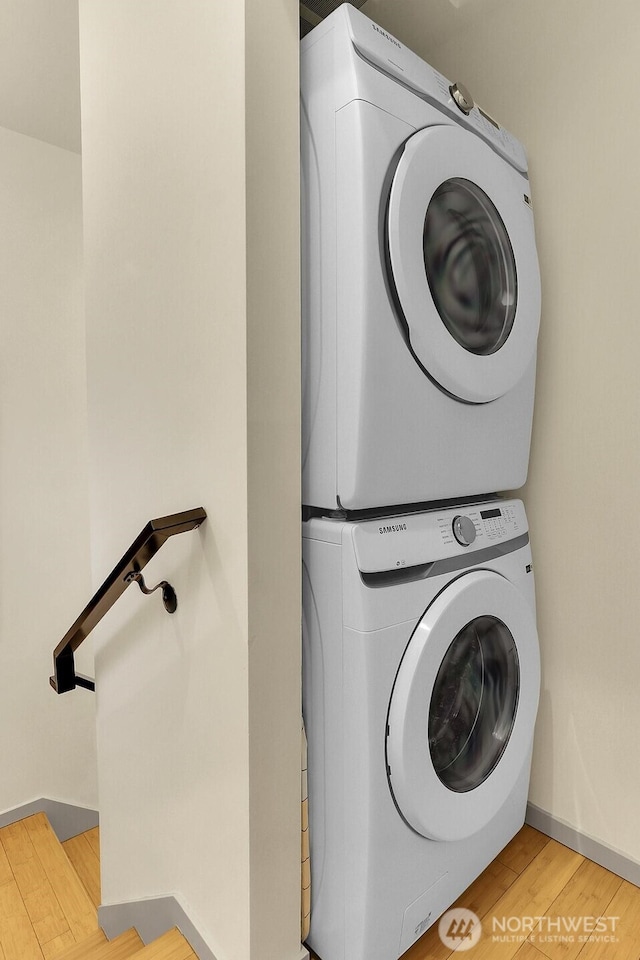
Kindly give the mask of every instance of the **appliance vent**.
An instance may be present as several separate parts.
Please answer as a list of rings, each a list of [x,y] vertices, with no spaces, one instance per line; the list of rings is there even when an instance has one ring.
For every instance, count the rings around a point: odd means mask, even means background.
[[[300,33],[301,37],[306,35],[311,29],[341,5],[344,0],[305,0],[305,2],[300,4]],[[363,6],[365,0],[350,0],[351,4],[357,8]]]

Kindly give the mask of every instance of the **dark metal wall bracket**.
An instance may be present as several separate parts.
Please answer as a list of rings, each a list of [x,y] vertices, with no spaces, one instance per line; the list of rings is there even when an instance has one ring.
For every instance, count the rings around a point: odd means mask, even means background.
[[[142,593],[146,595],[150,595],[159,589],[162,589],[162,598],[166,611],[171,614],[175,612],[177,608],[177,596],[173,587],[166,581],[162,581],[152,588],[148,588],[141,573],[131,571],[125,578],[128,583],[137,582]]]
[[[75,672],[74,652],[131,583],[137,582],[142,592],[148,595],[161,588],[164,607],[171,614],[177,609],[177,598],[174,588],[166,581],[162,581],[152,588],[146,586],[141,571],[168,538],[195,529],[206,519],[206,511],[202,507],[150,521],[139,535],[58,645],[53,653],[54,673],[49,682],[58,694],[68,692],[79,686],[95,691],[95,681]]]

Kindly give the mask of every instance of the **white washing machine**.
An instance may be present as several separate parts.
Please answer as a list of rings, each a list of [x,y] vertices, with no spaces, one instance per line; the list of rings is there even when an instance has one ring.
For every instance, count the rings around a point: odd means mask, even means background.
[[[352,510],[427,502],[519,488],[526,480],[533,410],[536,350],[540,311],[540,284],[526,156],[520,143],[475,105],[463,88],[453,84],[349,4],[342,5],[301,42],[303,274],[303,504],[322,508]]]
[[[444,912],[516,833],[524,821],[540,677],[533,576],[526,515],[520,500],[494,501],[361,522],[315,518],[303,524],[303,706],[307,735],[312,897],[310,947],[324,960],[395,960]]]

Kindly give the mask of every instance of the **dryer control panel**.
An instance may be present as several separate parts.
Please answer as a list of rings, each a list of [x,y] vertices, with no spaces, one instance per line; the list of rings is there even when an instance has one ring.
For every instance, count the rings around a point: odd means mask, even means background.
[[[364,573],[372,573],[427,564],[462,556],[471,557],[475,552],[496,546],[500,553],[507,552],[510,541],[520,540],[529,530],[523,503],[518,500],[506,500],[467,505],[350,524],[359,570]]]
[[[361,57],[449,115],[454,116],[457,121],[480,136],[520,172],[526,173],[528,168],[524,149],[519,140],[476,104],[460,82],[452,83],[393,36],[381,28],[361,12],[349,4],[342,4],[332,16],[343,19],[353,45]]]

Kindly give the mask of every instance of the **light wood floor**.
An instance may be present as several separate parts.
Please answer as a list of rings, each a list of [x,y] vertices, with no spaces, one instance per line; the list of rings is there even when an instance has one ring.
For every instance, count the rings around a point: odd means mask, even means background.
[[[37,814],[0,829],[0,960],[132,960],[196,960],[195,954],[180,932],[174,927],[146,947],[135,930],[130,929],[109,942],[99,928],[96,909],[100,902],[99,834],[97,828],[60,844],[44,814]]]
[[[482,935],[477,944],[467,951],[452,952],[440,940],[437,922],[403,956],[400,960],[444,960],[451,957],[466,960],[620,960],[640,960],[640,889],[532,828],[526,825],[453,906],[471,909],[482,921]],[[615,918],[615,922],[604,919],[605,932],[590,931],[581,918]],[[525,918],[542,918],[525,931],[521,929]],[[512,933],[504,924],[511,917],[511,923]],[[579,925],[572,933],[571,923]],[[499,925],[494,932],[494,917]],[[615,942],[603,938],[615,936]]]
[[[16,957],[22,960],[48,960],[98,931],[96,910],[44,816],[39,814],[0,829],[0,956],[8,960]]]
[[[640,960],[640,889],[526,825],[514,839],[459,899],[454,906],[470,909],[481,919],[483,932],[479,942],[467,952],[456,952],[454,956],[471,960],[630,960]],[[453,955],[441,942],[436,924],[404,954],[402,960],[442,960]],[[590,931],[589,921],[583,922],[583,918],[619,918],[615,921],[603,920],[604,932]],[[523,918],[542,918],[529,933],[522,930]],[[504,921],[513,918],[510,932]],[[571,922],[578,925],[571,933]],[[615,943],[604,938],[614,936]],[[494,929],[494,917],[499,925]]]
[[[62,843],[66,854],[75,869],[96,909],[101,903],[100,874],[100,851],[99,828],[97,827]]]
[[[472,910],[482,920],[483,934],[476,946],[466,952],[455,952],[461,960],[578,960],[640,960],[640,889],[526,825],[454,905]],[[58,891],[55,911],[50,908],[47,892],[49,880],[60,879],[64,865],[60,861],[50,829],[36,818],[0,831],[0,960],[7,956],[38,960],[54,956],[68,943],[94,933],[97,943],[103,942],[89,904],[80,908],[84,895],[96,907],[100,901],[99,836],[97,828],[64,843],[64,849],[87,893],[74,886],[74,878],[65,873],[63,882],[64,898]],[[455,955],[440,940],[437,923],[403,955],[402,960],[444,960]],[[586,933],[584,926],[572,934],[567,932],[562,918],[616,918],[614,931],[607,920],[605,933]],[[515,924],[527,917],[542,918],[531,932],[493,932],[494,917],[502,925],[506,918],[515,918]],[[9,948],[14,942],[16,915],[24,917],[19,950]],[[48,853],[45,859],[40,845],[37,861],[32,844],[45,840]],[[87,955],[88,938],[79,948],[77,960]],[[11,943],[8,938],[9,916],[12,920]],[[603,938],[615,936],[615,942]]]

